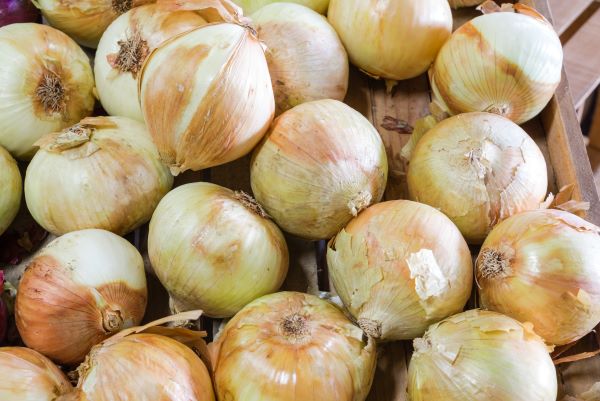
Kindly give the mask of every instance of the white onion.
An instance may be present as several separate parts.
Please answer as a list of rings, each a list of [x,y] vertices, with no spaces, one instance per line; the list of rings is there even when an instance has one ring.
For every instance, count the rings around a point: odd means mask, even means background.
[[[243,8],[244,14],[249,15],[255,12],[269,4],[281,2],[294,3],[300,4],[304,6],[312,9],[317,12],[324,15],[327,11],[329,3],[329,0],[232,0],[237,4]]]
[[[22,181],[20,172],[17,163],[5,149],[0,146],[0,231],[0,235],[5,232],[15,217],[19,209],[22,195]]]

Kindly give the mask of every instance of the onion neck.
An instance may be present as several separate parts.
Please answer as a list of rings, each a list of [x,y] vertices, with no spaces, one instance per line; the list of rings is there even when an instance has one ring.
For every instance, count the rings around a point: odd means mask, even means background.
[[[310,333],[307,318],[298,313],[294,313],[284,317],[280,323],[280,330],[283,336],[287,338],[290,342],[295,343],[302,342],[309,338]]]
[[[366,335],[375,339],[380,339],[382,336],[382,324],[379,322],[372,320],[373,319],[359,318],[357,322],[359,326],[363,331]]]
[[[112,8],[114,12],[118,15],[122,14],[130,10],[133,6],[133,0],[112,0]]]
[[[66,92],[61,77],[53,71],[45,70],[35,90],[35,97],[37,101],[41,106],[46,114],[64,113],[66,108]]]
[[[247,209],[253,213],[263,218],[270,218],[270,217],[261,205],[251,196],[243,191],[234,191],[233,197],[241,203]]]
[[[119,310],[106,309],[102,311],[102,325],[104,330],[108,333],[114,333],[119,331],[123,328],[124,322],[121,313]]]
[[[512,273],[511,264],[511,257],[504,252],[489,248],[481,250],[479,270],[479,275],[484,279],[488,280],[499,279],[507,277]]]
[[[352,198],[348,203],[348,208],[352,216],[356,217],[361,211],[369,206],[372,200],[372,194],[368,191],[361,191]]]

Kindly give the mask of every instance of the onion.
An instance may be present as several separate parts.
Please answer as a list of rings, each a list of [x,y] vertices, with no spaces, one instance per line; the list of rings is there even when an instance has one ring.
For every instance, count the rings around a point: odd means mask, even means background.
[[[557,382],[555,368],[542,339],[527,324],[523,325],[509,317],[493,312],[472,310],[451,317],[430,327],[425,336],[414,340],[414,351],[409,365],[408,376],[408,396],[411,401],[461,401],[465,400],[482,401],[555,401],[557,396]]]
[[[349,220],[363,209],[381,199],[386,185],[388,166],[384,145],[377,131],[362,115],[348,106],[336,100],[321,100],[301,104],[282,114],[273,124],[268,135],[254,153],[251,165],[251,187],[257,199],[283,230],[306,239],[326,239],[336,234]]]
[[[171,296],[176,311],[202,309],[206,315],[214,317],[230,317],[251,301],[263,295],[277,291],[282,284],[288,270],[288,252],[285,240],[281,232],[254,200],[242,192],[237,192],[209,183],[194,183],[181,186],[169,193],[160,203],[151,220],[148,241],[148,252],[154,271]]]
[[[22,181],[20,172],[17,163],[5,149],[0,146],[0,188],[2,189],[0,192],[0,235],[6,231],[14,219],[20,208],[22,192]]]
[[[428,69],[442,46],[451,34],[453,22],[450,8],[446,0],[400,0],[390,1],[368,0],[331,0],[328,12],[328,19],[339,35],[349,55],[351,62],[371,75],[392,80],[402,80],[418,76]]]
[[[107,231],[92,229],[69,233],[54,240],[35,256],[23,274],[17,293],[15,312],[17,327],[22,338],[27,346],[38,351],[59,363],[71,365],[82,361],[93,345],[98,343],[124,328],[137,325],[142,319],[146,304],[146,282],[142,258],[138,251],[126,240]]]
[[[57,235],[86,228],[101,228],[123,235],[133,230],[149,220],[158,202],[171,188],[173,180],[167,167],[160,162],[157,150],[143,124],[130,119],[119,117],[94,117],[84,119],[79,123],[59,133],[47,135],[38,142],[40,149],[28,167],[25,182],[25,195],[29,210],[37,222],[47,230]]]
[[[14,23],[33,22],[41,22],[41,16],[39,11],[30,0],[0,0],[0,27]]]
[[[449,118],[430,130],[418,143],[411,157],[407,179],[410,198],[437,208],[449,217],[458,227],[469,243],[481,244],[494,225],[512,215],[523,211],[537,209],[546,196],[547,188],[547,171],[545,159],[539,148],[523,129],[506,118],[491,113],[468,113]]]
[[[180,11],[170,12],[161,10],[157,4],[149,4],[131,10],[117,18],[105,31],[100,42],[96,53],[94,69],[99,97],[103,107],[109,114],[123,116],[143,121],[143,117],[138,99],[137,77],[148,54],[167,39],[177,34],[205,24],[205,20],[196,13],[189,11]]]
[[[199,170],[229,162],[245,155],[257,144],[268,128],[274,113],[274,98],[266,59],[260,42],[251,28],[232,23],[215,23],[175,37],[164,43],[149,56],[139,76],[141,107],[146,122],[164,162],[169,165],[174,174],[190,169]]]
[[[34,142],[46,133],[53,132],[73,124],[91,113],[95,102],[93,95],[94,80],[88,57],[72,40],[61,32],[45,25],[26,23],[10,25],[0,28],[0,89],[3,101],[0,110],[0,145],[6,148],[14,156],[21,159],[30,159],[35,150],[33,146]]]
[[[569,343],[582,337],[593,329],[600,321],[600,258],[600,229],[575,215],[560,210],[539,210],[518,214],[506,220],[494,228],[484,243],[477,262],[476,275],[480,288],[481,302],[484,307],[506,314],[520,321],[533,323],[535,331],[549,343],[559,345]]]
[[[544,108],[551,98],[561,79],[563,53],[559,38],[552,26],[536,11],[522,4],[514,4],[514,12],[496,12],[477,17],[462,25],[444,45],[438,56],[431,72],[431,84],[438,102],[451,114],[478,111],[487,111],[502,115],[520,124],[532,119]]]
[[[385,341],[405,339],[411,339],[423,334],[429,325],[462,310],[471,293],[473,268],[470,251],[459,231],[446,216],[429,206],[410,201],[398,200],[385,202],[369,207],[353,220],[330,242],[327,254],[327,261],[332,282],[344,305],[363,330],[372,337]]]
[[[327,11],[330,0],[232,0],[237,4],[243,8],[244,14],[249,15],[257,11],[268,4],[280,2],[295,3],[299,4],[312,9],[317,12],[324,15]]]
[[[450,6],[454,8],[469,7],[479,5],[485,2],[485,0],[449,0],[449,2]]]
[[[347,92],[349,71],[347,54],[337,34],[324,17],[306,7],[289,3],[273,3],[262,8],[251,16],[260,39],[267,45],[266,55],[275,96],[277,115],[301,103],[321,99],[330,99],[343,100]]]
[[[364,401],[369,391],[374,373],[376,360],[375,343],[370,339],[365,339],[363,332],[355,326],[333,305],[312,295],[292,292],[283,292],[263,297],[248,305],[228,322],[215,343],[214,379],[218,400],[271,401],[291,400],[314,401],[332,400],[341,401]]]
[[[60,369],[44,356],[33,350],[21,347],[1,347],[0,353],[0,400],[37,401],[55,401],[56,397],[72,391],[70,383]]]

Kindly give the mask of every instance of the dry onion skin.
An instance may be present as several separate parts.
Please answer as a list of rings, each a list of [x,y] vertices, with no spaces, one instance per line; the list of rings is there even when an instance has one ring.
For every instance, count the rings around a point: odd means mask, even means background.
[[[369,391],[375,370],[376,356],[375,343],[364,335],[361,329],[352,324],[336,306],[315,296],[296,292],[282,292],[263,297],[248,305],[229,321],[214,344],[214,381],[218,400],[270,401],[291,400],[316,401],[328,400],[345,401],[364,401]]]
[[[481,244],[494,226],[499,222],[519,212],[537,209],[546,196],[548,183],[546,162],[542,153],[536,144],[522,128],[506,118],[490,113],[466,113],[446,119],[426,133],[418,142],[410,160],[407,179],[410,198],[437,208],[449,217],[458,227],[469,243]]]
[[[90,229],[66,234],[54,240],[39,252],[32,260],[25,271],[19,285],[15,308],[15,317],[18,330],[25,344],[61,364],[73,365],[82,361],[92,347],[120,330],[138,325],[144,314],[147,297],[143,260],[136,248],[123,238],[104,230]]]
[[[457,30],[442,48],[430,73],[431,83],[437,101],[451,114],[479,111],[494,112],[521,124],[535,117],[549,102],[561,80],[563,53],[561,43],[551,24],[540,14],[526,5],[514,4],[515,12],[505,11],[483,15],[469,21]],[[506,34],[508,29],[512,35]]]
[[[20,208],[22,193],[22,181],[20,172],[17,163],[7,151],[0,146],[0,231],[0,235],[6,231],[14,219]]]
[[[347,92],[349,70],[347,54],[336,32],[323,16],[306,7],[290,3],[273,3],[262,8],[251,16],[259,37],[267,46],[266,55],[275,97],[277,115],[299,104],[309,101],[323,99],[343,100]]]
[[[482,305],[486,308],[506,314],[516,319],[533,323],[535,331],[549,343],[559,345],[570,343],[586,335],[600,322],[600,277],[598,273],[600,266],[600,228],[570,213],[558,210],[539,210],[519,214],[509,218],[494,228],[484,243],[477,261],[476,274]]]
[[[25,181],[25,195],[28,209],[38,223],[47,230],[57,235],[87,228],[101,228],[123,236],[149,220],[160,199],[172,188],[173,180],[168,168],[162,164],[156,148],[143,123],[123,117],[94,117],[84,119],[79,123],[61,132],[47,135],[37,142],[40,148],[28,166]]]
[[[449,0],[449,3],[452,8],[470,7],[482,4],[486,0]]]
[[[453,21],[450,7],[447,0],[399,0],[391,1],[369,0],[331,0],[328,11],[328,19],[340,36],[352,63],[370,75],[391,80],[402,80],[415,77],[425,72],[430,66],[445,41],[449,38],[452,31]]]
[[[73,390],[64,373],[50,360],[34,350],[22,347],[1,347],[0,353],[0,400],[7,401],[15,400],[22,401],[54,401],[58,397]]]
[[[522,324],[513,319],[498,313],[487,311],[471,310],[451,317],[430,327],[425,336],[414,340],[414,350],[408,369],[408,396],[410,401],[555,401],[557,396],[557,382],[555,368],[543,340],[533,331],[530,324]]]
[[[274,98],[267,64],[262,45],[251,28],[232,23],[215,23],[179,35],[165,42],[149,55],[139,77],[139,90],[143,115],[164,162],[169,165],[174,174],[190,169],[195,171],[222,164],[244,156],[259,142],[271,123],[274,113]]]
[[[261,9],[269,4],[282,2],[291,3],[296,3],[309,8],[321,14],[326,14],[329,4],[330,0],[232,0],[242,8],[245,15],[249,15]]]
[[[169,292],[175,311],[202,309],[206,315],[213,317],[231,317],[247,304],[255,299],[278,290],[286,276],[288,268],[288,249],[282,233],[253,199],[242,192],[235,192],[212,183],[192,183],[177,188],[165,196],[157,208],[151,220],[148,241],[148,253],[156,275]]]
[[[423,334],[429,325],[458,312],[462,311],[471,293],[473,269],[470,251],[456,226],[442,213],[429,206],[406,200],[395,200],[371,206],[350,222],[330,243],[327,252],[327,260],[330,277],[338,295],[353,318],[366,333],[375,338],[384,341],[412,339]]]
[[[205,20],[195,12],[189,11],[164,11],[155,3],[134,8],[113,21],[102,36],[96,53],[94,68],[97,89],[103,108],[111,115],[128,117],[140,121],[144,121],[138,98],[137,77],[147,56],[151,52],[167,39],[180,33],[206,24]]]
[[[258,201],[283,230],[305,239],[328,239],[334,235],[362,210],[381,199],[386,185],[388,169],[386,152],[379,134],[367,119],[347,105],[335,100],[320,100],[301,104],[284,113],[276,119],[265,139],[254,152],[251,164],[251,184],[253,192]]]
[[[2,107],[0,111],[0,145],[18,159],[29,160],[35,152],[34,143],[43,135],[71,125],[91,114],[95,101],[93,95],[94,79],[88,57],[74,41],[61,32],[48,26],[32,23],[11,24],[0,28],[0,93],[2,95]]]

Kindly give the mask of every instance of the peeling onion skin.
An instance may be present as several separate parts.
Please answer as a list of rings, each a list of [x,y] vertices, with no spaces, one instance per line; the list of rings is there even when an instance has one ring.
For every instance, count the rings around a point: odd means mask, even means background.
[[[499,222],[519,212],[537,209],[546,196],[548,183],[545,158],[536,144],[523,129],[506,118],[490,113],[466,113],[446,119],[430,130],[417,144],[410,161],[407,179],[410,199],[427,204],[443,212],[456,224],[467,241],[473,244],[481,244],[494,226]]]
[[[0,353],[0,400],[7,401],[13,400],[24,401],[55,401],[56,397],[71,392],[73,388],[62,371],[47,358],[35,351],[24,347],[1,347]]]
[[[33,23],[10,24],[0,29],[0,92],[4,98],[0,112],[0,144],[17,159],[30,160],[35,152],[34,144],[42,135],[60,130],[73,124],[92,113],[95,101],[93,94],[94,79],[88,57],[75,42],[63,33],[51,27]]]
[[[414,350],[408,369],[408,400],[413,401],[555,401],[557,396],[557,382],[555,368],[543,340],[532,330],[531,325],[524,325],[513,319],[495,312],[472,310],[452,316],[430,327],[424,337],[414,340]]]
[[[587,334],[600,322],[600,228],[570,213],[558,210],[540,210],[518,214],[506,220],[494,228],[484,243],[477,262],[476,274],[482,305],[489,309],[504,313],[519,320],[533,323],[535,331],[550,344],[561,345],[575,341]]]
[[[322,99],[333,99],[343,101],[347,92],[349,69],[347,54],[337,34],[325,17],[305,7],[290,3],[273,3],[262,8],[251,16],[259,37],[267,46],[266,55],[275,96],[276,116],[301,103]]]
[[[449,219],[440,212],[426,205],[404,200],[395,200],[371,206],[354,219],[330,242],[327,252],[327,260],[330,277],[338,295],[351,315],[367,333],[381,341],[411,339],[423,334],[429,325],[462,310],[471,294],[473,269],[470,251],[459,231]]]
[[[321,14],[326,14],[329,4],[329,0],[233,0],[233,2],[239,5],[243,10],[245,15],[249,15],[263,8],[269,4],[282,2],[291,3],[296,3],[302,5],[311,9]]]
[[[17,163],[4,148],[0,145],[0,231],[0,235],[6,231],[14,219],[20,208],[22,193],[22,181],[20,172]],[[2,283],[0,283],[0,292],[1,294]]]
[[[339,35],[348,53],[352,63],[370,75],[391,80],[402,80],[412,78],[422,74],[429,68],[443,44],[449,38],[452,31],[453,21],[450,7],[447,0],[399,0],[391,1],[369,0],[331,0],[328,11],[328,19]]]
[[[82,362],[91,348],[120,330],[138,325],[143,317],[146,305],[147,291],[142,257],[134,246],[124,239],[107,231],[92,229],[68,233],[54,240],[39,252],[26,269],[19,285],[15,307],[15,319],[20,335],[27,346],[61,364],[72,365]]]
[[[375,342],[370,339],[365,342],[363,332],[349,321],[337,307],[312,295],[294,292],[281,292],[260,298],[248,305],[229,321],[214,344],[214,375],[215,389],[219,400],[270,401],[292,400],[315,401],[365,401],[370,388],[375,370],[376,357]]]
[[[431,85],[435,97],[450,114],[455,114],[478,111],[494,112],[521,124],[537,116],[551,99],[561,80],[563,53],[559,38],[550,23],[530,8],[518,4],[516,7],[524,13],[497,12],[480,16],[469,21],[455,31],[451,37],[442,48],[430,72]],[[507,27],[510,27],[511,35],[506,34]]]
[[[151,220],[148,241],[148,253],[156,275],[169,293],[176,311],[200,309],[207,315],[213,317],[231,317],[248,303],[264,295],[277,291],[286,277],[289,260],[287,245],[279,228],[269,219],[257,214],[253,207],[262,212],[259,205],[226,188],[211,183],[193,183],[176,188],[161,201]]]
[[[449,3],[452,8],[470,7],[475,6],[482,4],[486,0],[449,0]]]
[[[251,163],[251,186],[257,200],[284,231],[306,239],[328,239],[334,235],[361,210],[381,200],[386,186],[388,167],[386,152],[379,134],[367,119],[347,105],[335,100],[320,100],[301,104],[284,113],[275,120],[269,132],[261,144],[255,149]]]
[[[25,180],[25,195],[28,208],[35,220],[48,231],[58,235],[87,228],[105,229],[120,235],[125,235],[149,220],[160,199],[171,189],[174,180],[168,168],[162,164],[157,150],[143,123],[123,117],[96,117],[84,119],[78,124],[60,133],[48,135],[39,141],[41,147],[28,167]]]

